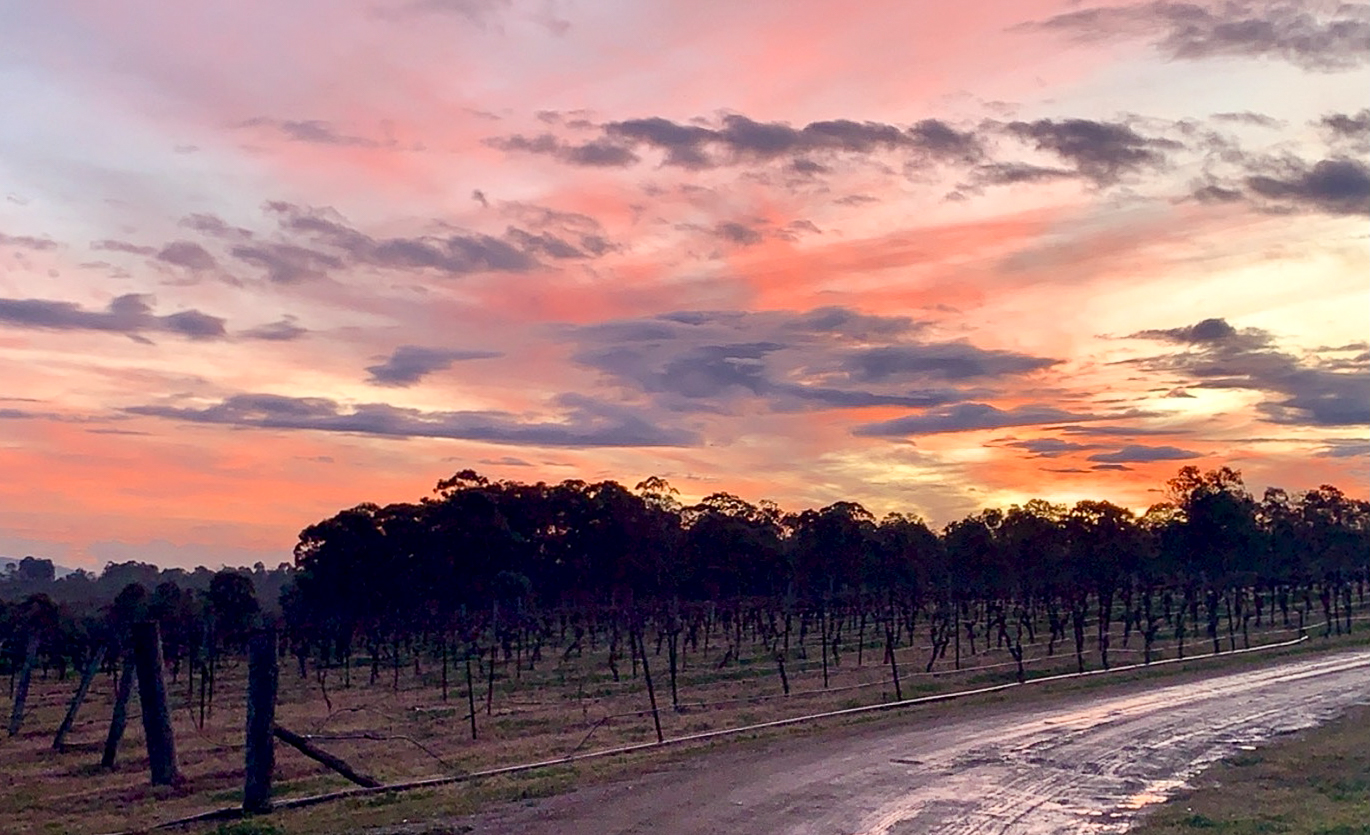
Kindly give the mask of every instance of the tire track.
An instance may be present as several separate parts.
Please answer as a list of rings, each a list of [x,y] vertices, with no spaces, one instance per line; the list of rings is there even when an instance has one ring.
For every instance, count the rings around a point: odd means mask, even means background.
[[[670,770],[539,802],[536,806],[508,807],[458,821],[477,835],[562,833],[573,835],[624,835],[649,832],[661,835],[1051,835],[1123,832],[1140,808],[1158,800],[1213,761],[1276,735],[1316,725],[1370,696],[1370,651],[1355,651],[1240,672],[1125,695],[1080,697],[1056,704],[993,707],[933,724],[913,713],[897,724],[774,742],[761,751],[728,749],[700,756]]]

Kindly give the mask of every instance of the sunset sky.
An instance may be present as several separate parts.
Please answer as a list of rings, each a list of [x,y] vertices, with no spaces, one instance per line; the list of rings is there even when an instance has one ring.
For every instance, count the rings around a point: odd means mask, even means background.
[[[303,527],[358,502],[414,501],[458,469],[523,481],[667,478],[688,500],[721,490],[799,510],[844,500],[919,514],[936,526],[987,506],[1100,497],[1142,510],[1181,465],[1238,467],[1253,491],[1335,484],[1362,498],[1370,478],[1370,5],[1331,3],[854,2],[667,0],[247,0],[233,2],[3,2],[0,74],[0,555],[38,554],[75,569],[135,558],[166,565],[282,563]]]

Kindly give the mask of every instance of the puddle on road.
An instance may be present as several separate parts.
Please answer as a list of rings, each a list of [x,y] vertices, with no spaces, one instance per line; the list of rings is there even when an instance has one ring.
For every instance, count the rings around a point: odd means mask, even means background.
[[[1144,747],[1155,760],[1140,757],[1141,745],[1123,744],[1093,759],[1081,759],[1075,741],[1085,742],[1087,752],[1094,744],[1059,725],[1047,736],[968,747],[949,760],[934,783],[923,785],[864,821],[859,835],[910,835],[915,832],[960,835],[989,831],[1027,835],[1123,835],[1147,809],[1170,799],[1194,777],[1224,757],[1252,750],[1276,736],[1317,724],[1331,712],[1325,705],[1299,710],[1284,708],[1247,714],[1240,721],[1254,723],[1255,727],[1199,727],[1190,731],[1172,730],[1147,741]],[[926,765],[926,760],[897,756],[891,764]]]
[[[1125,799],[1119,804],[1119,808],[1127,811],[1136,812],[1148,806],[1163,803],[1178,790],[1185,787],[1187,781],[1178,779],[1168,779],[1151,782],[1147,787]]]
[[[1076,706],[990,733],[974,734],[945,746],[889,758],[889,766],[902,771],[908,787],[865,814],[853,831],[861,835],[971,835],[987,832],[1022,835],[1122,835],[1151,808],[1172,798],[1196,776],[1222,758],[1254,750],[1274,737],[1317,725],[1341,712],[1349,704],[1365,700],[1318,673],[1352,673],[1351,661],[1329,659],[1281,669],[1239,674]]]
[[[1188,787],[1189,781],[1217,762],[1237,752],[1257,751],[1258,746],[1279,735],[1318,724],[1315,719],[1294,720],[1294,728],[1287,726],[1253,729],[1240,736],[1214,740],[1209,750],[1191,761],[1187,767],[1173,777],[1150,780],[1140,789],[1120,800],[1107,797],[1098,797],[1096,806],[1079,808],[1072,810],[1082,819],[1080,831],[1096,835],[1116,835],[1127,832],[1142,812],[1169,800],[1179,791]]]

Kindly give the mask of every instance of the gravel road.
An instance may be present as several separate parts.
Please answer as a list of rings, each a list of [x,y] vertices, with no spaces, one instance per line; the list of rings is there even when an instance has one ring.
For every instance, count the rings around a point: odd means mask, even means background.
[[[622,835],[626,833],[749,835],[936,835],[996,833],[1031,835],[1124,832],[1139,808],[1160,800],[1209,763],[1279,734],[1320,724],[1356,703],[1370,701],[1370,650],[1305,659],[1122,695],[1086,695],[1021,707],[997,706],[937,719],[912,712],[880,725],[779,740],[761,749],[710,752],[655,773],[530,803],[508,805],[452,823],[473,835]]]

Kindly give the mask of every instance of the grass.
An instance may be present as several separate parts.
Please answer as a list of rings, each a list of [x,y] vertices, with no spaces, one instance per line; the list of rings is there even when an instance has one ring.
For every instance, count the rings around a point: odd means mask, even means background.
[[[1245,752],[1217,764],[1198,778],[1194,789],[1180,795],[1158,808],[1130,831],[1130,835],[1255,835],[1259,833],[1286,833],[1290,835],[1370,835],[1370,706],[1358,708],[1326,726],[1280,740],[1255,752]]]
[[[440,668],[427,658],[420,673],[405,665],[397,692],[390,689],[392,669],[382,666],[380,681],[370,686],[366,666],[353,667],[351,688],[344,688],[340,670],[329,672],[330,714],[313,677],[299,678],[292,663],[282,664],[277,720],[294,731],[334,736],[317,744],[386,782],[462,773],[654,739],[644,684],[621,659],[622,682],[604,678],[608,650],[602,644],[564,662],[555,647],[534,670],[497,666],[492,715],[485,713],[485,677],[476,670],[479,741],[470,740],[462,668],[452,668],[450,702],[442,703],[437,685]],[[36,676],[22,733],[0,743],[0,828],[8,835],[55,832],[83,835],[121,830],[235,804],[241,800],[245,664],[222,669],[212,715],[202,729],[195,724],[185,680],[168,685],[184,784],[172,790],[149,788],[141,724],[135,703],[115,771],[103,771],[97,766],[110,708],[114,681],[103,675],[97,679],[64,754],[48,748],[76,681]],[[881,644],[871,641],[858,668],[854,646],[829,671],[831,691],[823,691],[817,646],[787,663],[793,695],[782,699],[774,664],[761,655],[718,669],[723,647],[681,653],[680,702],[719,704],[673,712],[663,653],[651,662],[665,735],[675,736],[830,710],[883,703],[894,698]],[[441,815],[461,815],[496,801],[532,801],[589,782],[656,767],[690,755],[688,751],[652,751],[424,792],[388,795],[273,815],[270,823],[287,835],[342,832]],[[919,707],[918,722],[987,704],[1028,703],[1074,693],[1210,675],[1222,670],[1270,663],[1278,657],[1370,643],[1370,630],[1361,625],[1354,635],[1263,653],[1233,656],[1077,680],[1046,683],[955,703]],[[981,648],[958,672],[946,658],[931,675],[922,673],[928,651],[921,643],[898,651],[905,698],[1013,681],[1007,651]],[[331,791],[350,785],[285,746],[277,746],[275,796],[282,799]],[[1027,649],[1032,677],[1075,670],[1073,647],[1068,643],[1048,659],[1041,644]],[[799,728],[761,732],[714,745],[747,745],[810,730]],[[911,721],[907,712],[898,717],[868,716],[825,721],[819,729],[879,721]],[[1137,636],[1129,653],[1114,635],[1114,664],[1140,662]],[[1253,644],[1287,640],[1295,634],[1279,628],[1252,633]],[[1158,643],[1157,658],[1173,656],[1173,647]],[[0,713],[8,716],[8,700],[0,686]],[[1098,666],[1091,646],[1088,666]],[[1190,653],[1207,648],[1191,642]],[[215,835],[213,827],[193,831]]]

